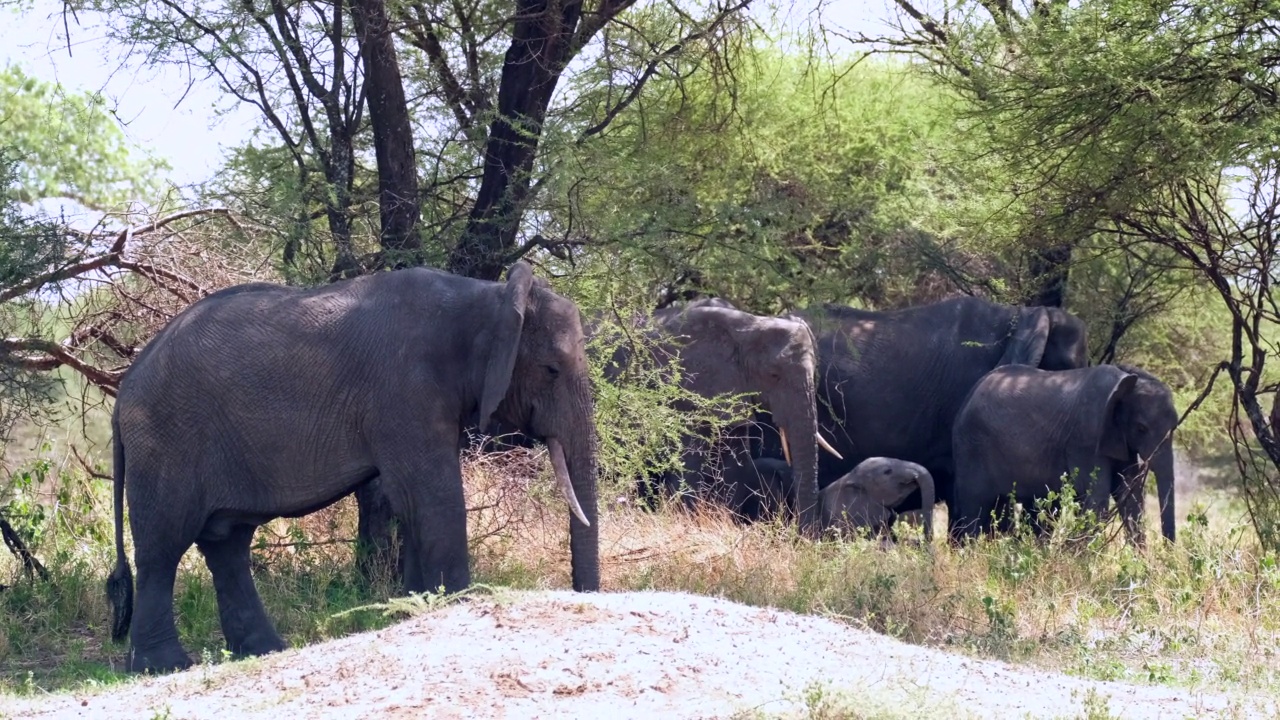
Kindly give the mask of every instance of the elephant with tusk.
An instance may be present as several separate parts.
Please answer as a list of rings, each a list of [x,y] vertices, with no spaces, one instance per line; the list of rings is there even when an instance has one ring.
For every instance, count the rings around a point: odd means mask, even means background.
[[[178,315],[148,343],[124,376],[113,413],[114,493],[117,564],[106,585],[114,613],[112,637],[130,636],[128,670],[161,672],[190,666],[174,624],[173,591],[178,562],[193,543],[199,548],[211,573],[227,648],[235,654],[262,654],[286,647],[264,610],[250,573],[250,546],[256,527],[276,517],[301,517],[376,481],[405,530],[404,590],[458,592],[470,584],[466,513],[459,455],[460,430],[496,418],[547,444],[557,486],[567,501],[573,587],[580,591],[598,591],[597,450],[585,339],[577,306],[535,277],[528,263],[511,266],[505,282],[483,282],[421,267],[380,273],[309,289],[259,283],[234,287],[203,298]],[[137,573],[136,586],[124,548],[123,513],[127,494]]]
[[[890,457],[917,463],[926,468],[937,485],[935,498],[952,506],[955,471],[951,428],[969,391],[989,371],[999,366],[1022,365],[1050,370],[1065,370],[1087,366],[1087,328],[1079,318],[1058,307],[1011,307],[975,297],[960,297],[920,306],[878,311],[829,304],[798,313],[816,335],[819,427],[839,453],[819,455],[818,486],[824,488],[870,457]],[[765,432],[763,446],[755,457],[784,457],[778,433]],[[922,507],[923,499],[917,491],[897,509],[904,512]],[[950,534],[960,534],[951,511]]]
[[[794,475],[793,498],[802,529],[816,533],[818,522],[816,473],[818,449],[837,452],[818,432],[816,401],[816,357],[814,336],[805,322],[796,316],[772,317],[749,314],[720,299],[702,299],[656,311],[650,331],[661,342],[657,360],[677,356],[681,369],[680,382],[684,388],[706,398],[727,394],[751,396],[768,413],[771,423],[778,428],[784,456]],[[702,435],[693,434],[684,452],[684,470],[679,477],[665,477],[662,483],[670,489],[684,484],[697,496],[711,498],[724,496],[719,468],[735,465],[734,456],[748,456],[746,427],[729,432],[726,447],[711,448]],[[606,374],[615,379],[629,360],[629,349],[624,346],[616,352]]]

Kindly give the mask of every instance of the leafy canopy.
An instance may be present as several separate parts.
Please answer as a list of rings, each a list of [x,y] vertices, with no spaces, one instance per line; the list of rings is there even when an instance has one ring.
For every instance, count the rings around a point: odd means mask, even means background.
[[[158,189],[157,175],[168,168],[165,162],[151,158],[140,158],[132,149],[103,98],[95,93],[65,91],[60,85],[41,81],[26,74],[17,65],[0,68],[0,147],[9,148],[16,162],[14,182],[5,189],[9,194],[24,203],[58,197],[73,199],[90,208],[104,209],[127,201],[152,198]]]

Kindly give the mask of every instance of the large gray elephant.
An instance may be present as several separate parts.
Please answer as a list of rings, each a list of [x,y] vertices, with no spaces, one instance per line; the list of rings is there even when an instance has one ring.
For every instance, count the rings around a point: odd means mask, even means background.
[[[768,413],[780,434],[780,453],[793,469],[795,507],[802,529],[813,532],[817,526],[817,450],[820,444],[830,447],[818,434],[815,401],[815,338],[806,324],[797,317],[764,317],[741,311],[722,299],[705,299],[659,310],[653,317],[653,333],[659,344],[658,361],[678,356],[682,388],[707,398],[731,393],[753,396]],[[742,438],[734,433],[727,447],[711,448],[695,433],[684,453],[685,470],[680,478],[668,478],[669,484],[686,484],[697,495],[715,497],[719,471],[734,464],[733,456],[746,457],[745,447],[735,447]],[[628,350],[624,347],[615,353],[609,374],[614,375],[627,363]]]
[[[821,490],[823,527],[850,530],[866,528],[885,532],[898,514],[893,510],[913,494],[920,493],[924,509],[924,535],[926,543],[931,543],[933,538],[933,509],[935,498],[935,485],[930,473],[921,465],[893,458],[873,457],[863,461],[847,474]]]
[[[1056,371],[1087,366],[1086,326],[1080,319],[1059,308],[1007,306],[968,296],[915,307],[886,311],[872,311],[829,305],[799,313],[816,334],[818,354],[818,398],[820,429],[841,457],[825,454],[820,457],[818,487],[826,487],[867,458],[880,456],[900,459],[924,465],[935,481],[938,499],[950,505],[953,480],[952,423],[970,389],[988,371],[1000,365],[1022,364]],[[918,491],[894,510],[902,512],[922,507]],[[780,453],[774,448],[765,448],[762,455],[777,457]]]
[[[231,288],[198,301],[174,318],[143,350],[123,379],[114,411],[114,491],[117,564],[106,585],[113,607],[113,637],[120,640],[132,627],[128,666],[131,671],[166,671],[191,665],[175,629],[172,600],[176,569],[184,551],[196,543],[212,574],[227,649],[238,654],[261,654],[286,647],[265,612],[250,573],[250,542],[256,527],[276,517],[298,517],[329,505],[376,477],[407,532],[404,589],[459,591],[470,585],[465,504],[459,458],[460,428],[495,416],[546,442],[557,483],[569,504],[573,587],[581,592],[599,589],[595,432],[587,361],[578,308],[535,278],[529,264],[516,263],[504,283],[478,281],[423,268],[380,273],[307,290],[259,283]],[[137,605],[134,613],[132,573],[123,546],[123,509],[127,491],[137,571]]]
[[[953,432],[956,468],[954,512],[965,536],[991,529],[993,511],[1007,523],[1002,504],[1011,496],[1026,508],[1052,491],[1061,491],[1063,474],[1071,478],[1080,505],[1101,517],[1114,496],[1130,540],[1140,545],[1146,469],[1155,472],[1163,536],[1175,540],[1173,434],[1178,418],[1169,387],[1150,374],[1135,367],[1103,365],[1053,373],[1024,366],[1001,367],[990,372],[975,386],[957,418]]]

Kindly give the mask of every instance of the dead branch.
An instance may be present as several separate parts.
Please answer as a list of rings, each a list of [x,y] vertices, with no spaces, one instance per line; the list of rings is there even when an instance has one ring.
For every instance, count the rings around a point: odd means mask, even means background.
[[[30,371],[48,371],[64,365],[78,372],[109,396],[115,397],[123,372],[104,370],[84,362],[73,353],[78,349],[63,344],[36,338],[0,338],[0,351],[4,351],[8,356],[0,360]]]
[[[103,473],[97,471],[80,452],[79,448],[74,445],[71,445],[72,452],[86,474],[91,477],[110,481],[114,481],[113,476]]]
[[[47,582],[49,578],[49,573],[43,565],[32,553],[4,515],[0,512],[0,532],[7,547],[21,561],[24,571],[28,576],[39,575],[40,579]]]

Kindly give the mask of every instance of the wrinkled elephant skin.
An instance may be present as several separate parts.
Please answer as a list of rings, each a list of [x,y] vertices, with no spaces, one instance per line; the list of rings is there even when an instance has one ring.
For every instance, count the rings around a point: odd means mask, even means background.
[[[585,591],[599,589],[595,430],[584,339],[578,308],[535,277],[527,263],[516,263],[504,282],[484,282],[421,268],[379,273],[309,289],[260,284],[234,287],[199,300],[177,316],[144,348],[123,379],[113,414],[117,566],[107,584],[114,611],[113,637],[130,636],[129,670],[161,672],[190,665],[173,622],[173,587],[179,559],[195,543],[211,572],[228,650],[238,654],[260,654],[285,647],[264,609],[249,571],[250,545],[256,527],[275,518],[302,516],[332,503],[375,479],[405,530],[404,584],[406,591],[461,591],[471,583],[458,441],[462,427],[496,417],[549,444],[557,485],[568,499],[573,586]],[[135,610],[133,578],[123,547],[123,506],[127,492],[137,574]]]
[[[956,452],[955,514],[962,533],[968,537],[992,529],[993,512],[1006,530],[1010,522],[1005,506],[1011,496],[1028,509],[1035,501],[1062,489],[1062,476],[1073,478],[1073,490],[1082,507],[1101,517],[1114,497],[1131,542],[1142,544],[1144,467],[1155,473],[1161,509],[1162,533],[1170,542],[1175,539],[1173,494],[1175,482],[1172,452],[1173,433],[1178,419],[1170,388],[1149,373],[1130,366],[1103,365],[1055,373],[1022,366],[999,367],[984,377],[974,388],[957,418],[953,433]]]

